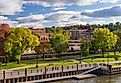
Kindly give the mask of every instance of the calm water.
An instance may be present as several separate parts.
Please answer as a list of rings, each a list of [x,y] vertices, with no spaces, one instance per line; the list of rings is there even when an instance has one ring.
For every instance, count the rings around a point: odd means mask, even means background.
[[[51,82],[47,82],[50,83],[121,83],[121,74],[117,74],[119,75],[106,76],[101,76],[94,78],[87,79],[81,80],[75,80],[71,79],[59,81]]]

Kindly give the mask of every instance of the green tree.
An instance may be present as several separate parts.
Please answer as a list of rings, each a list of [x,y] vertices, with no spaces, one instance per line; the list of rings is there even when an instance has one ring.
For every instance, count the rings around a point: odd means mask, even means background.
[[[49,39],[51,39],[51,43],[54,51],[58,53],[58,58],[59,58],[61,53],[64,52],[66,52],[68,49],[68,41],[70,37],[70,33],[66,32],[65,31],[64,33],[62,28],[55,28],[51,34],[51,38]]]
[[[119,51],[120,53],[121,51],[121,29],[117,29],[117,30],[113,32],[118,36],[118,38],[117,42],[116,47]]]
[[[107,28],[96,28],[93,32],[93,39],[94,37],[93,42],[95,43],[96,47],[100,48],[102,51],[102,55],[104,58],[104,54],[105,50],[107,50],[111,49],[116,45],[117,39],[117,35],[112,32],[109,32],[111,31]]]
[[[85,42],[87,43],[82,43],[81,46],[81,51],[83,56],[88,56],[89,54],[89,50],[90,46],[89,48],[89,43]]]
[[[91,44],[91,37],[88,36],[90,35],[85,34],[85,35],[82,40],[81,43],[81,48],[80,46],[81,50],[82,53],[80,53],[84,56],[85,56],[89,55],[89,51]]]
[[[25,28],[19,27],[17,28],[11,28],[9,35],[6,40],[4,44],[4,48],[5,52],[7,52],[9,55],[10,60],[16,61],[14,60],[16,60],[19,65],[21,57],[21,56],[24,51],[30,49],[28,48],[34,49],[35,46],[39,45],[39,42],[37,36],[33,35],[31,32],[31,30]]]
[[[47,42],[42,42],[44,43],[40,43],[39,45],[34,48],[35,52],[39,55],[39,54],[43,54],[43,60],[45,59],[45,54],[44,56],[45,53],[49,53],[49,51],[51,48],[51,44]]]

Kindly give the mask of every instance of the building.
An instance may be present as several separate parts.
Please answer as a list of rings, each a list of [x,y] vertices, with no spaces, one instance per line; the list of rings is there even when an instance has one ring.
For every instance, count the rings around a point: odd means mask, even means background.
[[[40,42],[49,42],[49,33],[46,32],[46,29],[37,29],[31,28],[33,34],[37,35],[39,39]]]
[[[38,36],[40,42],[42,43],[46,42],[50,42],[49,37],[49,33],[46,32],[46,29],[42,28],[38,28],[36,29],[32,28],[28,28],[33,32],[31,33],[37,36]],[[31,50],[31,47],[30,49],[24,52],[23,54],[34,53],[36,52],[33,50]]]
[[[80,50],[81,41],[82,43],[85,39],[89,39],[92,38],[92,30],[94,30],[90,27],[88,28],[83,29],[85,28],[82,29],[80,28],[81,29],[77,29],[63,30],[66,32],[71,32],[71,36],[69,42],[68,40],[69,49],[70,51],[79,50]]]

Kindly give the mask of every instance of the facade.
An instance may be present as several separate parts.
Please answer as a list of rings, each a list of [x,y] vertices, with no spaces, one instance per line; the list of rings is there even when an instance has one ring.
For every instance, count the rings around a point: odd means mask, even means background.
[[[42,43],[46,42],[50,42],[49,39],[49,33],[46,32],[46,29],[42,28],[43,29],[40,29],[28,28],[33,32],[31,33],[37,36],[38,36],[40,42]],[[26,51],[22,54],[25,54],[34,53],[36,52],[30,49]]]
[[[83,29],[85,28],[81,29],[75,29],[65,30],[65,32],[71,32],[71,36],[68,44],[69,46],[69,50],[72,51],[76,50],[80,50],[81,41],[82,42],[86,39],[84,38],[88,39],[92,38],[92,31],[93,29],[89,27],[90,28]]]
[[[32,27],[31,31],[32,29],[32,33],[37,35],[41,43],[42,42],[49,42],[49,33],[47,33],[45,29],[33,29]]]

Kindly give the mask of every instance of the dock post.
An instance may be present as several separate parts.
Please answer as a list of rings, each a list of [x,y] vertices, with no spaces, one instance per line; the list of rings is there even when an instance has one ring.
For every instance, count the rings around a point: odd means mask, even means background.
[[[25,68],[25,81],[27,81],[27,68]]]
[[[11,79],[8,79],[6,83],[10,83]]]
[[[78,62],[77,65],[77,73],[75,74],[78,74]]]
[[[44,77],[46,80],[47,76],[46,74],[47,70],[46,65],[45,67],[45,72]]]
[[[6,79],[5,74],[6,76],[5,71],[4,69],[3,73],[3,77],[4,81],[3,79],[4,83],[6,83]]]
[[[61,76],[63,76],[63,64],[61,67],[62,71]]]
[[[20,82],[19,81],[19,78],[17,78],[16,81],[16,83]]]

